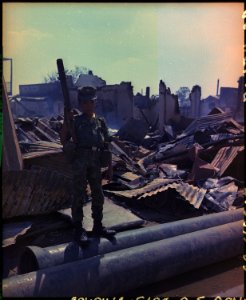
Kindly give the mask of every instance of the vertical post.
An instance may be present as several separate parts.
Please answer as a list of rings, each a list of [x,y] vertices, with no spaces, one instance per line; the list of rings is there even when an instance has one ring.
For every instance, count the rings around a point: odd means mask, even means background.
[[[150,87],[146,87],[146,96],[149,100],[150,96]]]
[[[200,110],[201,92],[201,87],[197,85],[194,85],[190,94],[191,108],[190,117],[192,118],[196,118],[200,117]]]
[[[13,95],[13,60],[11,57],[10,61],[11,65],[10,78],[10,95]]]
[[[219,96],[219,78],[217,81],[217,85],[216,96]]]
[[[23,168],[23,161],[16,133],[15,126],[8,98],[6,86],[4,79],[3,80],[3,171],[20,170],[24,169]]]
[[[166,113],[166,106],[165,108],[166,102],[166,88],[165,83],[161,80],[160,79],[159,88],[159,129],[160,133],[163,133],[164,125],[164,124],[166,121],[165,115]]]

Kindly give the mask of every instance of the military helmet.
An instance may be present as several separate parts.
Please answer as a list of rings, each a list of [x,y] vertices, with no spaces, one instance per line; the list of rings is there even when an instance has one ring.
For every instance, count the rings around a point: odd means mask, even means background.
[[[81,102],[91,100],[96,100],[97,98],[96,93],[96,89],[92,86],[84,86],[86,87],[79,88],[78,91],[78,101]]]

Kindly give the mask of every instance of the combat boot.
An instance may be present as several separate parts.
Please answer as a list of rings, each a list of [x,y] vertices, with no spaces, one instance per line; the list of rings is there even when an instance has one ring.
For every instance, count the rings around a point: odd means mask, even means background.
[[[92,234],[95,236],[106,236],[104,237],[112,236],[116,234],[116,231],[115,230],[107,229],[106,227],[102,226],[102,223],[100,222],[94,222],[94,225],[92,230]]]
[[[73,238],[76,243],[81,244],[87,244],[89,241],[86,231],[82,226],[81,222],[75,222],[74,225],[74,233]]]

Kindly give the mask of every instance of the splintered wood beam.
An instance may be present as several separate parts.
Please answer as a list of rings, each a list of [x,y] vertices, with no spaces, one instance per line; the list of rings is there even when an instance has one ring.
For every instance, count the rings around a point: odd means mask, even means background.
[[[6,86],[4,78],[3,79],[3,171],[9,171],[16,170],[14,171],[22,170],[23,168],[23,161],[16,133],[15,126],[11,110],[10,104],[8,99]]]

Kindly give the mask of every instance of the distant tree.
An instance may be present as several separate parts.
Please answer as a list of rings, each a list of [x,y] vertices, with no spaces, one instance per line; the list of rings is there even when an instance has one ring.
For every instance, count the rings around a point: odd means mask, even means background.
[[[48,83],[57,81],[58,79],[58,73],[56,72],[52,72],[48,74],[46,74],[48,75],[44,77],[44,83]]]
[[[70,70],[66,69],[65,70],[65,74],[67,75],[71,75],[73,79],[74,84],[75,83],[80,74],[87,74],[89,73],[89,69],[83,66],[74,66],[74,68]],[[48,74],[44,78],[44,83],[48,83],[57,81],[58,79],[58,72],[54,71]]]
[[[177,90],[176,94],[178,97],[180,103],[183,103],[189,100],[190,90],[188,87],[180,87],[178,91]]]
[[[74,69],[73,69],[69,71],[68,70],[68,75],[72,75],[74,83],[76,81],[80,74],[87,74],[89,73],[89,69],[83,66],[79,67],[81,66],[75,66]]]

